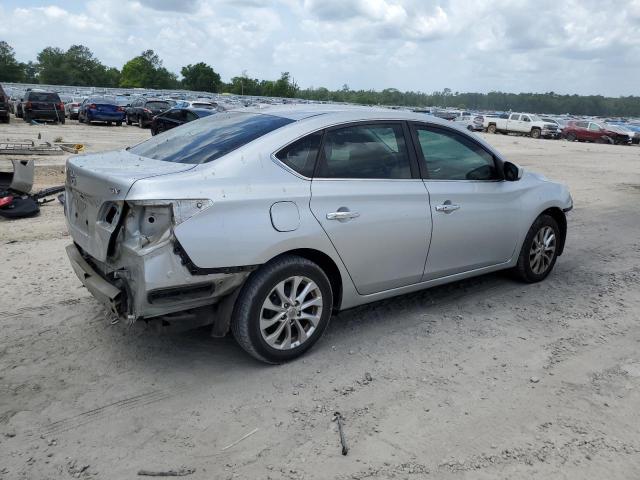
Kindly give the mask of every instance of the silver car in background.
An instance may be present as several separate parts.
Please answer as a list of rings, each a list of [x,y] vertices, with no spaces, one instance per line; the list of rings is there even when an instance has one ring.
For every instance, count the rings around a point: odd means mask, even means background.
[[[497,270],[511,269],[525,282],[537,282],[547,277],[564,247],[567,228],[565,213],[573,207],[567,187],[515,166],[477,136],[445,120],[414,113],[350,107],[300,105],[242,109],[220,113],[165,132],[126,150],[68,158],[65,213],[73,243],[66,248],[73,268],[86,288],[121,318],[134,321],[177,323],[189,320],[213,325],[213,334],[220,336],[231,330],[242,348],[264,362],[278,363],[295,358],[311,347],[326,329],[332,312]]]

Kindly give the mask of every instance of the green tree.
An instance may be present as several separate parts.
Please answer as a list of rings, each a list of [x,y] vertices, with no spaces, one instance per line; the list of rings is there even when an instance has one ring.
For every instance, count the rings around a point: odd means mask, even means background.
[[[120,86],[125,87],[137,87],[162,89],[167,88],[174,88],[178,86],[177,76],[164,68],[158,55],[152,50],[146,50],[139,56],[135,57],[127,62],[123,67],[120,79]]]
[[[214,71],[212,67],[202,62],[200,62],[194,65],[189,64],[181,69],[181,73],[183,77],[182,84],[187,89],[197,91],[218,92],[221,85],[221,78],[219,74]]]
[[[37,55],[39,74],[39,81],[44,84],[61,85],[70,84],[71,77],[71,73],[67,65],[64,51],[57,47],[46,47]]]
[[[24,69],[24,82],[29,83],[38,83],[38,64],[32,61],[28,61],[26,64],[22,64]]]
[[[5,41],[0,41],[0,81],[13,82],[19,82],[24,80],[24,64],[18,63],[15,57],[14,49]]]

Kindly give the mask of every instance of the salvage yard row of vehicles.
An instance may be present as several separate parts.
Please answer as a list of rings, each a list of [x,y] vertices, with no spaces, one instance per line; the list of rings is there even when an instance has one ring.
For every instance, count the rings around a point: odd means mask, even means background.
[[[213,94],[211,98],[182,93],[164,94],[159,92],[119,93],[105,91],[91,95],[75,95],[35,88],[28,88],[17,96],[11,97],[0,89],[0,121],[10,122],[10,112],[27,121],[51,121],[64,124],[66,118],[90,125],[97,122],[108,125],[136,124],[141,128],[149,127],[153,135],[204,116],[237,107],[284,103],[315,103],[311,101],[254,97],[238,97]],[[413,111],[451,121],[468,131],[522,135],[534,138],[565,139],[572,141],[591,142],[623,145],[640,143],[640,120],[584,118],[573,118],[554,116],[546,116],[520,112],[476,113],[465,111],[430,109],[413,109]],[[404,110],[404,107],[390,107],[396,110]]]

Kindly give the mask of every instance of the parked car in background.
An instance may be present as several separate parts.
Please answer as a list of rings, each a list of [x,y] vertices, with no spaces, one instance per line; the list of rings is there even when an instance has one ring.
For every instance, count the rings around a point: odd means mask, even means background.
[[[216,114],[154,137],[125,151],[68,157],[65,214],[71,242],[66,251],[79,280],[116,315],[129,321],[179,322],[189,318],[213,325],[213,334],[223,337],[230,329],[238,342],[253,357],[272,364],[299,357],[321,337],[333,312],[497,270],[510,269],[525,283],[546,279],[564,248],[567,227],[566,214],[574,205],[567,187],[514,165],[483,140],[450,122],[411,112],[328,105],[322,108],[287,106],[243,109]]]
[[[79,98],[74,98],[72,102],[65,105],[65,109],[68,116],[70,120],[77,120],[80,112],[80,106],[85,99]]]
[[[19,98],[14,101],[14,113],[17,118],[23,118],[23,103],[24,99],[23,98]]]
[[[171,108],[171,105],[166,100],[152,99],[142,97],[135,100],[131,103],[131,106],[126,109],[126,119],[127,125],[131,125],[133,123],[137,123],[141,129],[151,124],[153,117]]]
[[[561,133],[556,123],[544,122],[538,115],[523,113],[510,113],[508,118],[494,117],[485,117],[483,127],[490,133],[516,133],[528,135],[534,138],[559,138]]]
[[[484,130],[482,118],[483,117],[469,114],[468,115],[462,114],[464,115],[460,115],[453,120],[457,124],[461,126],[461,127],[471,131],[480,131]]]
[[[87,98],[83,101],[79,109],[78,118],[78,122],[83,122],[89,125],[93,122],[104,122],[110,125],[115,122],[117,126],[121,126],[125,118],[125,109],[116,103],[115,97],[105,96],[96,96]]]
[[[607,127],[606,124],[602,124],[597,122],[586,120],[576,120],[568,122],[563,131],[564,138],[569,141],[585,141],[599,143],[624,144],[630,143],[630,139],[629,135],[619,132]]]
[[[628,137],[628,141],[626,141],[621,137],[617,139],[614,139],[614,143],[621,144],[634,144],[640,141],[640,136],[637,141],[635,138],[636,133],[624,125],[618,125],[605,123],[603,127],[620,135],[625,135]]]
[[[63,124],[65,123],[65,116],[64,105],[61,101],[58,93],[35,89],[26,91],[22,107],[23,112],[22,115],[25,122],[29,122],[32,120],[54,121]]]
[[[10,99],[0,83],[0,120],[4,123],[10,123]]]
[[[152,119],[151,126],[151,130],[152,136],[192,121],[217,113],[215,110],[200,108],[173,108],[156,116]]]
[[[551,137],[559,140],[562,136],[562,131],[566,122],[562,123],[557,119],[549,117],[541,117],[542,121],[543,121],[549,124],[553,124],[557,126],[557,132],[556,134]]]
[[[636,145],[640,143],[640,124],[636,124],[624,122],[607,122],[607,125],[612,125],[616,126],[631,137],[631,143]]]

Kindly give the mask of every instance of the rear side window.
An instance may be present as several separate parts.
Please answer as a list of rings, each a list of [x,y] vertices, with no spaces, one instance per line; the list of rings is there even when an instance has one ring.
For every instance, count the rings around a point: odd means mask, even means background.
[[[306,177],[312,177],[322,136],[321,131],[302,138],[282,149],[275,155],[280,161],[296,172]]]
[[[410,161],[401,124],[372,124],[346,127],[327,131],[316,177],[327,178],[394,179],[411,179]]]
[[[47,102],[60,103],[60,99],[58,94],[54,93],[42,92],[29,92],[28,96],[28,100],[32,101],[41,102]]]
[[[209,116],[199,121],[188,123],[178,129],[173,129],[159,136],[155,136],[148,140],[130,149],[131,153],[154,159],[179,163],[196,164],[206,163],[217,159],[274,130],[293,122],[293,120],[272,115],[237,112],[227,112]]]
[[[416,127],[418,141],[423,159],[426,163],[429,179],[440,180],[496,180],[500,178],[495,167],[495,162],[492,155],[474,142],[460,134],[448,130],[429,127],[421,127]]]

